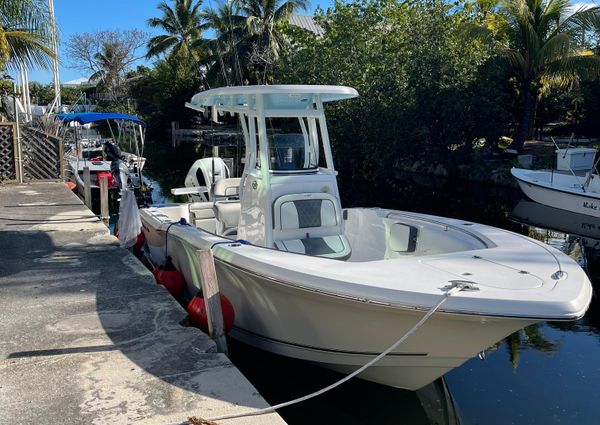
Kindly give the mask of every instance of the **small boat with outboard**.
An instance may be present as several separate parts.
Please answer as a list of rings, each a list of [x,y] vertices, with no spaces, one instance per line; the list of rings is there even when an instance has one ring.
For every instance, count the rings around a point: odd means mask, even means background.
[[[189,186],[173,190],[180,195],[198,195],[191,202],[153,206],[139,210],[152,262],[162,264],[168,255],[185,278],[189,294],[195,294],[201,287],[196,249],[212,249],[220,288],[235,308],[235,321],[229,336],[268,351],[312,362],[345,373],[353,372],[385,350],[431,312],[424,323],[386,356],[357,376],[370,381],[413,390],[421,388],[512,333],[528,325],[549,320],[576,320],[584,315],[592,297],[592,286],[584,271],[568,256],[538,241],[516,233],[468,221],[383,208],[345,208],[341,206],[325,114],[325,104],[359,96],[353,88],[336,86],[273,85],[217,88],[195,94],[188,106],[198,110],[213,108],[215,113],[236,115],[245,140],[244,170],[240,178],[231,178],[219,158],[208,158],[191,173]]]
[[[54,118],[63,122],[69,131],[64,132],[69,141],[65,155],[65,159],[68,166],[68,180],[72,182],[80,196],[84,196],[84,168],[88,168],[90,172],[90,184],[93,203],[98,203],[100,187],[99,179],[103,176],[107,178],[110,199],[114,201],[119,198],[119,191],[125,188],[129,188],[134,192],[139,205],[146,205],[152,202],[151,196],[152,188],[143,181],[142,170],[146,161],[143,155],[145,139],[145,123],[137,117],[119,113],[80,112],[59,114]],[[105,125],[105,131],[109,131],[110,137],[103,137],[93,126]]]

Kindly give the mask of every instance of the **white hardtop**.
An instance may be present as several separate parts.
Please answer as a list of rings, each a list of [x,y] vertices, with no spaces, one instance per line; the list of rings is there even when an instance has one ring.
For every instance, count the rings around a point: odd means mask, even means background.
[[[307,109],[311,103],[318,99],[322,103],[353,98],[358,96],[358,92],[354,88],[343,86],[317,85],[256,85],[252,86],[222,87],[200,92],[193,96],[189,105],[193,107],[202,107],[215,106],[219,109],[226,110],[233,108],[254,108],[257,96],[261,96],[263,100],[265,109]]]

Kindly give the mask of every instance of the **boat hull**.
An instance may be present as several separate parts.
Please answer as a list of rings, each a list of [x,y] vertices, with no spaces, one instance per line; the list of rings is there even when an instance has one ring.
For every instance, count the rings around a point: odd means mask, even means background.
[[[353,372],[390,346],[401,337],[423,317],[424,311],[391,307],[319,294],[261,276],[217,260],[217,272],[221,291],[233,302],[235,313],[235,324],[230,336],[243,342],[274,353],[315,363],[346,374]],[[441,313],[436,313],[413,335],[396,350],[359,375],[363,379],[389,386],[413,390],[423,387],[479,353],[483,347],[488,347],[514,332],[535,321],[524,319],[512,319]]]
[[[231,337],[258,348],[281,355],[312,362],[342,373],[351,373],[393,344],[421,319],[426,313],[425,309],[401,308],[309,290],[292,283],[248,270],[228,262],[216,252],[215,262],[220,291],[234,304],[235,324],[230,333]],[[446,313],[435,314],[414,334],[396,350],[358,376],[363,379],[385,385],[412,390],[423,387],[512,333],[537,321],[533,319]],[[205,246],[193,246],[177,238],[170,230],[168,246],[169,253],[176,267],[184,276],[191,294],[201,289],[195,250]],[[150,227],[142,215],[143,227],[152,259],[164,259],[164,231]]]
[[[531,179],[525,179],[521,176],[517,175],[513,173],[521,189],[526,196],[532,200],[541,204],[577,213],[595,217],[600,217],[600,194],[593,192],[585,192],[578,188],[573,188],[551,187],[547,185],[538,183]]]

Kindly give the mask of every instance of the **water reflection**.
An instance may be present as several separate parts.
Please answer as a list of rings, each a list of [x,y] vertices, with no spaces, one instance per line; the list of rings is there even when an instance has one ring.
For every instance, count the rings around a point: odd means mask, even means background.
[[[600,219],[594,217],[554,208],[550,207],[529,200],[521,199],[507,218],[511,220],[525,224],[583,237],[594,239],[596,244],[600,238]]]
[[[278,411],[288,424],[337,424],[352,425],[365,424],[458,425],[462,424],[457,406],[445,381],[440,379],[418,391],[401,390],[361,380],[356,378],[325,394],[297,405],[287,407]],[[271,405],[297,398],[318,390],[342,378],[341,374],[303,361],[286,358],[260,350],[236,341],[229,340],[230,358],[234,363],[268,401]]]

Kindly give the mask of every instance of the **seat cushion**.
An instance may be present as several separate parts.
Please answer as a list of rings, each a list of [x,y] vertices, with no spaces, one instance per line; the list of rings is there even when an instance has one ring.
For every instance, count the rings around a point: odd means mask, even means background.
[[[220,198],[234,197],[238,197],[239,195],[240,178],[228,178],[216,181],[213,189],[213,193],[215,197]]]
[[[223,230],[236,227],[238,226],[240,216],[241,208],[239,201],[219,201],[214,204],[214,208],[215,216],[218,221],[222,223]]]
[[[300,229],[318,227],[329,227],[338,225],[335,206],[332,200],[326,199],[306,199],[302,200],[288,201],[281,204],[281,227],[283,230],[294,229]]]
[[[318,256],[343,260],[349,258],[351,254],[351,248],[345,236],[341,235],[328,236],[309,238],[281,240],[275,242],[276,248],[282,251],[286,251],[314,256]]]
[[[274,203],[274,229],[283,231],[305,229],[323,229],[324,233],[332,231],[324,228],[341,228],[341,219],[337,200],[334,196],[324,193],[305,193],[301,194],[284,195],[276,199]]]
[[[189,208],[191,213],[193,213],[196,219],[203,219],[214,218],[215,216],[213,208],[213,202],[195,202],[189,204]]]

